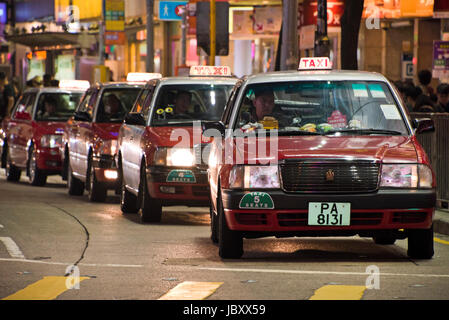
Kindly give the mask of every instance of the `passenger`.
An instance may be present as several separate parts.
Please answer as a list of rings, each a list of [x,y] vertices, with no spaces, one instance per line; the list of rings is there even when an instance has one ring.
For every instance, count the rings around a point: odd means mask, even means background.
[[[47,96],[44,101],[44,109],[41,117],[44,118],[48,118],[54,116],[56,112],[57,108],[57,103],[54,97],[48,96]]]
[[[178,116],[181,115],[188,117],[191,117],[188,115],[188,111],[190,107],[191,103],[191,94],[190,92],[181,90],[177,93],[174,104],[174,114]]]
[[[437,88],[437,106],[444,111],[441,112],[449,112],[449,84],[445,83],[441,83]]]

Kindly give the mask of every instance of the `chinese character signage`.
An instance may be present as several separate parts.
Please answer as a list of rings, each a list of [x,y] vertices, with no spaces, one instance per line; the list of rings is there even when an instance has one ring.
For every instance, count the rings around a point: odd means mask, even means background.
[[[444,76],[448,76],[449,72],[449,41],[433,41],[433,78],[440,78]]]
[[[105,27],[106,31],[124,31],[125,4],[123,0],[105,0]]]

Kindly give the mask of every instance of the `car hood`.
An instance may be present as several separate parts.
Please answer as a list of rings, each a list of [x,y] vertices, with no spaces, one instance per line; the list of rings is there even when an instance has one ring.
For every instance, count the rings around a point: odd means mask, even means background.
[[[56,134],[63,134],[65,128],[66,122],[45,121],[36,121],[33,123],[35,128],[39,133],[43,135]]]
[[[197,144],[206,143],[210,142],[209,138],[202,137],[201,131],[201,127],[195,128],[191,126],[169,127],[147,127],[148,133],[150,137],[151,142],[158,146],[171,147],[175,146],[184,147],[192,147]]]
[[[246,160],[253,160],[260,162],[269,160],[274,161],[277,155],[278,160],[308,158],[348,159],[373,160],[385,162],[408,163],[416,163],[418,160],[414,137],[402,136],[297,136],[288,136],[290,137],[266,138],[257,138],[257,150],[262,150],[261,152],[255,151],[256,140],[252,138],[238,139],[234,139],[234,144],[239,156]],[[263,152],[264,146],[267,151]]]

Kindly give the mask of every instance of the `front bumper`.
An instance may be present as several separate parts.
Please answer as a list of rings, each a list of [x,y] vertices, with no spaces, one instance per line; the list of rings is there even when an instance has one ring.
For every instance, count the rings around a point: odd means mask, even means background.
[[[168,167],[154,166],[148,168],[146,173],[149,192],[151,197],[162,200],[164,204],[183,205],[198,205],[200,206],[209,205],[210,194],[209,190],[209,186],[207,178],[207,168],[199,167],[186,168]],[[190,172],[186,175],[189,178],[180,178],[174,174],[178,172],[184,172],[188,171]]]
[[[408,229],[425,229],[430,228],[433,219],[436,200],[435,190],[380,190],[374,193],[358,194],[289,194],[279,190],[271,191],[262,191],[270,194],[274,205],[274,209],[245,209],[239,208],[240,199],[248,192],[231,190],[222,190],[223,207],[228,225],[231,230],[260,232],[271,234],[294,232],[310,235],[325,233],[336,234],[348,231],[389,230]],[[308,202],[351,202],[350,226],[308,226]]]
[[[99,156],[94,156],[92,159],[92,165],[94,168],[97,181],[102,183],[109,189],[118,189],[118,173],[116,165],[114,160],[114,156],[106,155],[101,155]]]

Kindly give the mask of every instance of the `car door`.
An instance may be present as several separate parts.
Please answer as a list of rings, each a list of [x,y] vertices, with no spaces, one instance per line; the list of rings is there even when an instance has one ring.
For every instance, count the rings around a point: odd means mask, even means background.
[[[142,153],[141,139],[145,131],[145,126],[141,125],[136,125],[124,124],[121,129],[124,140],[122,140],[122,164],[125,181],[128,187],[137,191],[140,183],[140,169]],[[153,80],[140,95],[136,103],[130,113],[138,113],[142,115],[146,123],[148,123],[149,111],[155,86],[157,82]]]
[[[30,104],[27,103],[30,99],[30,94],[25,92],[19,100],[16,106],[12,115],[11,120],[8,124],[8,136],[7,138],[11,162],[15,165],[19,167],[24,167],[26,164],[26,155],[27,145],[28,139],[26,135],[26,128],[31,125],[31,111]]]
[[[85,177],[87,168],[86,137],[89,137],[91,133],[93,109],[96,99],[98,93],[98,89],[89,89],[80,103],[75,113],[74,118],[68,129],[69,147],[69,158],[72,170],[75,176],[79,177]]]

